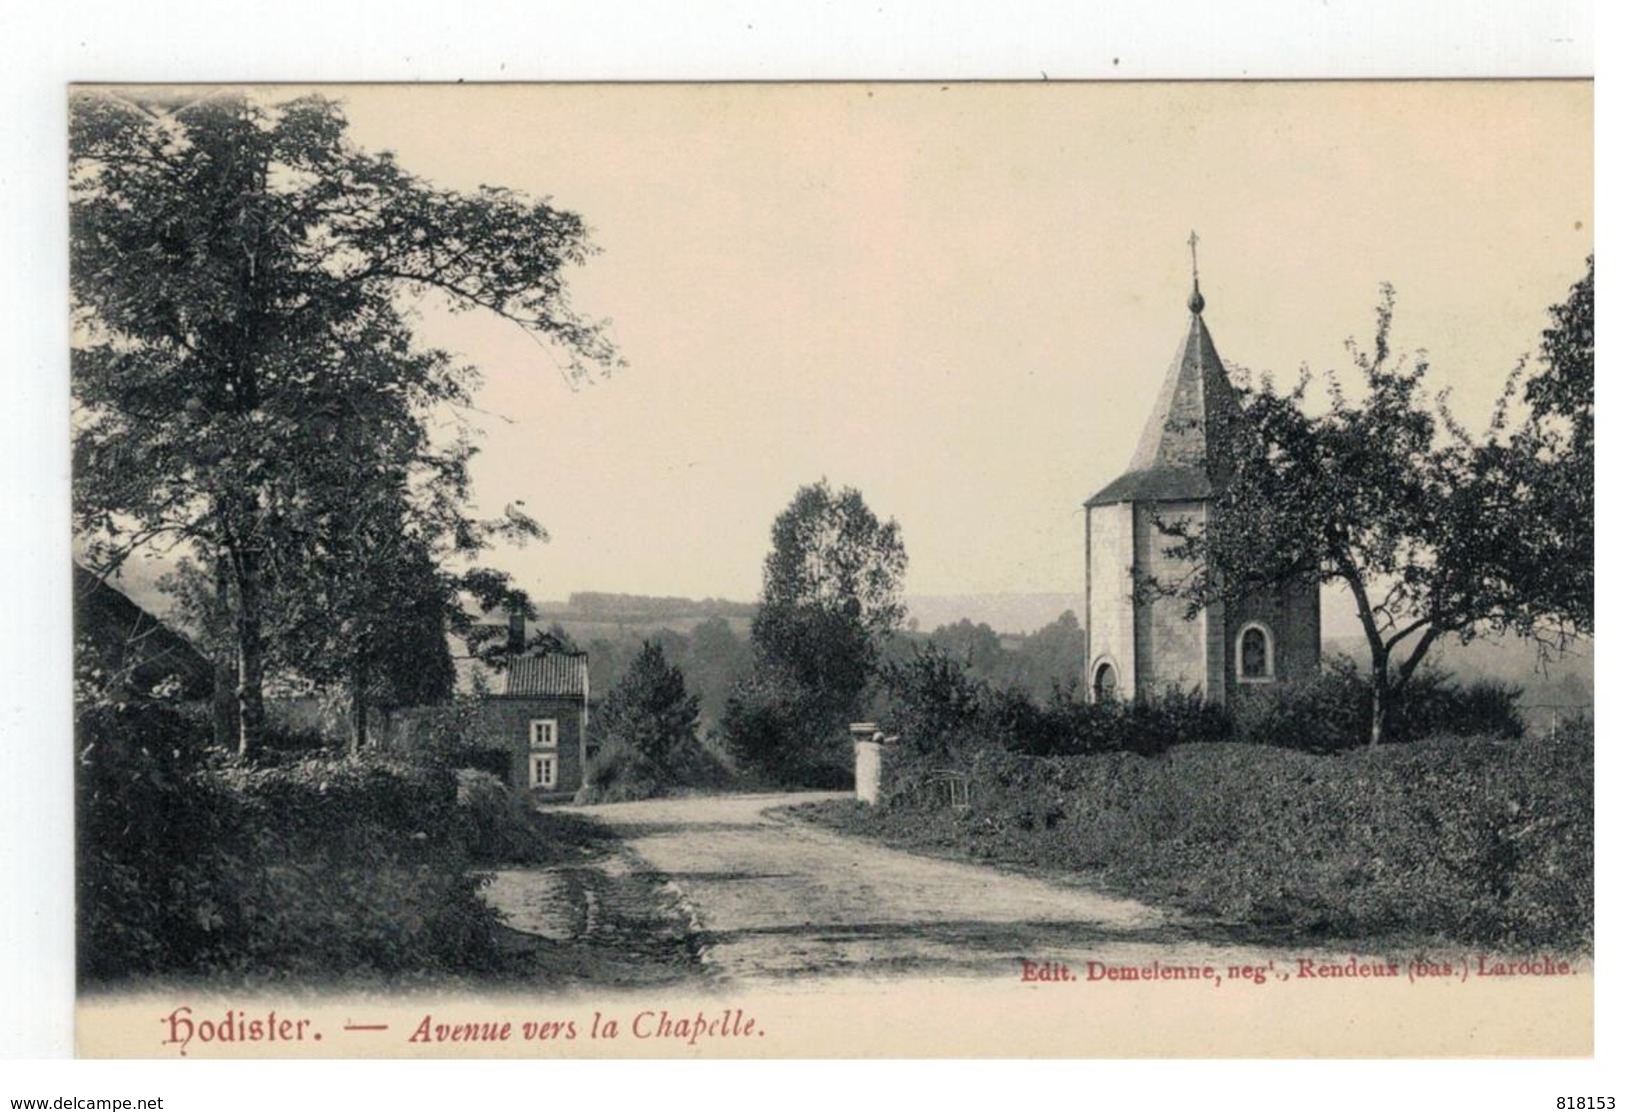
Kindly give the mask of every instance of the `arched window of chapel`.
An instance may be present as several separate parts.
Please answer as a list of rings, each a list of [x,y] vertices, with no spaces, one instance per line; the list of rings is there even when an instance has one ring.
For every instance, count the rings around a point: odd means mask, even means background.
[[[1273,679],[1275,675],[1274,644],[1273,637],[1268,627],[1261,623],[1253,622],[1244,626],[1238,635],[1236,649],[1236,661],[1237,677],[1241,682],[1265,682]]]

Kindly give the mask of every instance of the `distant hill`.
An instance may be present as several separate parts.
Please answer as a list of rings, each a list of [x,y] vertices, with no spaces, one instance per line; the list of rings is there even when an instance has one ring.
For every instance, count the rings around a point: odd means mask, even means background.
[[[651,596],[602,592],[575,592],[564,603],[548,602],[538,603],[538,609],[546,614],[556,614],[584,621],[620,621],[637,622],[662,620],[670,618],[715,617],[748,619],[754,615],[757,605],[712,598],[700,600],[671,596]]]
[[[953,624],[964,618],[974,624],[984,623],[1000,634],[1030,633],[1051,623],[1067,610],[1072,610],[1081,622],[1084,614],[1084,597],[1080,593],[1001,593],[950,595],[914,595],[905,597],[910,617],[920,632],[930,632],[939,627]]]
[[[716,619],[725,620],[736,635],[745,636],[756,610],[756,604],[711,598],[697,600],[673,596],[650,596],[601,592],[575,592],[565,601],[552,600],[536,602],[538,618],[532,625],[545,630],[556,625],[582,646],[597,639],[622,640],[649,637],[662,630],[686,634],[702,623]]]
[[[686,635],[708,620],[723,618],[737,637],[747,638],[756,603],[712,598],[698,599],[585,591],[572,593],[567,600],[539,601],[537,629],[559,624],[571,638],[584,645],[595,640],[635,643],[664,629]],[[1429,660],[1465,681],[1486,676],[1521,687],[1525,707],[1590,705],[1594,696],[1593,644],[1580,641],[1561,657],[1542,663],[1534,646],[1517,640],[1480,638],[1464,646],[1448,641],[1433,647]],[[1084,609],[1082,593],[987,593],[954,595],[914,595],[905,597],[912,626],[922,635],[963,620],[985,624],[1002,635],[1030,634],[1048,625],[1069,609],[1082,620]],[[1329,588],[1323,596],[1323,649],[1364,660],[1367,654],[1348,600]],[[164,567],[160,562],[131,562],[115,584],[138,605],[162,616],[169,604],[155,584]]]

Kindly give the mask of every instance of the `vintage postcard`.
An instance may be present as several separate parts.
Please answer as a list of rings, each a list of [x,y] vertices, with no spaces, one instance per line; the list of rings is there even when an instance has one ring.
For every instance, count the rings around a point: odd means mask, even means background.
[[[1590,81],[80,86],[69,91],[79,1055],[90,1057],[1588,1057],[1593,1042],[1593,143]]]

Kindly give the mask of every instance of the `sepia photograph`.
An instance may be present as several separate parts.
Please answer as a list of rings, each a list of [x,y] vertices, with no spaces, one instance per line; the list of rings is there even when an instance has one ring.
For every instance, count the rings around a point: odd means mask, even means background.
[[[1593,1054],[1594,866],[1593,84],[1586,80],[77,85],[67,91],[76,1047],[84,1058],[705,1057],[1335,1058],[1584,1057]]]

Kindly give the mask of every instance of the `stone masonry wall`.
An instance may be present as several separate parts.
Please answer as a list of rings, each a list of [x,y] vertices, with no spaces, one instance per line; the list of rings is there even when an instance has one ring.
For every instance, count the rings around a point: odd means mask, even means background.
[[[1089,531],[1087,581],[1088,602],[1085,623],[1089,638],[1085,682],[1092,689],[1095,669],[1101,661],[1110,661],[1116,669],[1121,694],[1126,697],[1134,691],[1135,674],[1132,589],[1133,535],[1132,507],[1127,503],[1089,507],[1087,511]]]
[[[1321,652],[1320,629],[1320,599],[1318,583],[1306,580],[1281,589],[1249,597],[1236,606],[1226,622],[1226,666],[1227,684],[1233,699],[1237,688],[1261,688],[1269,685],[1241,684],[1237,678],[1236,641],[1243,627],[1252,622],[1258,622],[1268,627],[1274,638],[1275,681],[1280,682],[1310,680],[1319,673]]]
[[[1185,602],[1176,598],[1157,598],[1144,601],[1135,610],[1134,638],[1137,663],[1135,693],[1140,699],[1160,695],[1166,690],[1203,691],[1208,680],[1207,649],[1208,632],[1206,615],[1187,621]],[[1189,564],[1165,556],[1165,550],[1175,542],[1158,528],[1158,522],[1202,521],[1206,506],[1198,502],[1135,505],[1135,563],[1142,573],[1164,582],[1176,582],[1189,573]]]

